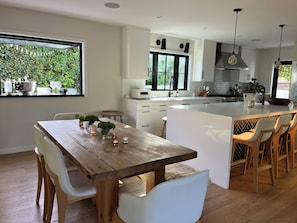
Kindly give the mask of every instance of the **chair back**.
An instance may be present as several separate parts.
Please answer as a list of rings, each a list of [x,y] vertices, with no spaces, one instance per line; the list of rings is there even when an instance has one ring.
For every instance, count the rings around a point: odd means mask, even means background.
[[[285,115],[281,115],[277,118],[274,129],[275,129],[275,133],[279,131],[279,130],[281,131],[280,134],[281,135],[287,131],[290,126],[290,122],[292,118],[292,115],[291,114],[287,114]]]
[[[144,197],[138,197],[127,194],[121,194],[119,204],[118,213],[124,222],[135,223],[162,223],[166,222],[175,223],[192,223],[197,221],[200,219],[204,204],[209,178],[209,170],[205,170],[193,175],[187,176],[172,180],[167,181],[157,185]]]
[[[297,122],[297,113],[295,113],[295,116],[294,114],[293,118],[290,122],[290,129],[292,129],[296,126]]]
[[[61,151],[49,138],[45,136],[44,139],[46,147],[43,155],[44,155],[45,162],[46,164],[46,168],[48,168],[50,172],[50,175],[54,174],[58,177],[59,183],[61,188],[64,193],[72,196],[76,196],[76,192],[71,183],[69,177],[66,165],[65,164],[62,152]]]
[[[79,113],[72,112],[70,113],[59,113],[55,114],[53,119],[56,120],[69,120],[76,119],[75,116],[76,114],[81,115],[83,114]]]
[[[35,124],[34,127],[34,133],[35,141],[37,148],[38,153],[42,155],[44,154],[44,151],[46,146],[44,140],[44,136],[45,136],[44,134],[39,127]]]
[[[254,133],[252,137],[249,141],[253,141],[257,140],[260,136],[262,131],[266,131],[274,129],[275,124],[276,120],[276,117],[271,117],[269,118],[263,118],[258,121],[255,127],[255,129]],[[262,135],[261,142],[263,142],[269,139],[273,132],[267,132]]]

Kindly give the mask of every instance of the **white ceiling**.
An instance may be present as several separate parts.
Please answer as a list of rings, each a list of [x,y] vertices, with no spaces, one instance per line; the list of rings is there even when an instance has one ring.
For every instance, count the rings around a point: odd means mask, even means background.
[[[297,40],[297,0],[157,0],[50,0],[0,0],[0,5],[6,5],[65,15],[122,26],[127,24],[150,28],[152,33],[193,39],[202,38],[220,42],[233,43],[236,15],[233,11],[234,7],[244,9],[238,15],[238,20],[236,44],[246,46],[251,46],[256,48],[279,47],[281,30],[279,24],[287,24],[283,31],[283,35],[282,46],[293,46]],[[115,9],[107,8],[103,5],[107,2],[112,2],[120,4],[120,8]]]

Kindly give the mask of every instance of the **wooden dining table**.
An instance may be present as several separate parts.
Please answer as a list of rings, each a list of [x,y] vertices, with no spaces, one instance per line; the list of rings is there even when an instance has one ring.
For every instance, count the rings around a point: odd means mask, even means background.
[[[103,223],[110,223],[118,205],[119,187],[119,180],[125,178],[138,175],[144,176],[146,186],[148,191],[154,186],[164,181],[165,171],[165,166],[171,164],[195,158],[197,157],[197,152],[193,150],[171,142],[170,141],[149,133],[144,132],[130,126],[114,121],[110,121],[117,125],[113,132],[117,135],[118,144],[114,144],[112,139],[103,139],[99,130],[96,136],[92,136],[84,129],[80,128],[78,120],[51,120],[49,121],[38,121],[38,125],[41,129],[61,150],[95,185],[97,193],[98,222]],[[128,137],[128,143],[123,143],[123,137]]]

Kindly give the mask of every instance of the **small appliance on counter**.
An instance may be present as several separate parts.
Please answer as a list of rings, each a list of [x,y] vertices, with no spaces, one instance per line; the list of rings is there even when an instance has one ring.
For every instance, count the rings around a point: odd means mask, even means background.
[[[151,95],[151,90],[145,89],[133,88],[132,90],[131,88],[130,95],[131,93],[131,98],[138,99],[150,99]]]

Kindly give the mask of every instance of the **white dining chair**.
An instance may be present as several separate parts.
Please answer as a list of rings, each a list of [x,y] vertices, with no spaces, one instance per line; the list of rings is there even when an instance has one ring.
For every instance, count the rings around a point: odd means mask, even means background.
[[[200,219],[204,205],[209,179],[209,170],[205,170],[195,174],[164,182],[157,185],[144,197],[139,197],[131,194],[123,193],[120,195],[119,204],[117,211],[118,216],[126,223],[163,223],[167,222],[174,223],[194,223]]]
[[[48,201],[47,199],[48,205],[47,222],[50,222],[51,218],[54,196],[56,194],[57,201],[58,207],[58,223],[64,223],[65,219],[67,206],[75,202],[86,199],[91,198],[95,198],[96,194],[96,189],[92,183],[84,174],[79,171],[72,171],[68,172],[64,160],[63,155],[61,151],[49,138],[45,136],[44,138],[46,146],[44,153],[44,157],[46,170],[46,179],[48,190]]]
[[[69,113],[58,113],[54,115],[53,119],[56,120],[67,120],[76,119],[75,116],[76,114],[81,115],[82,115],[82,113],[76,112],[71,112]]]

